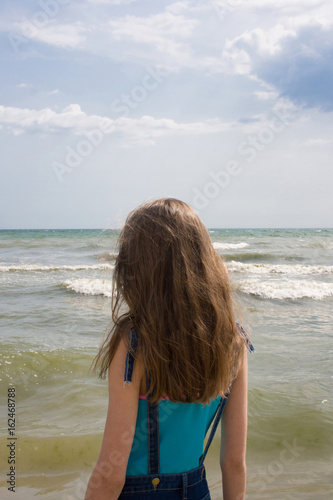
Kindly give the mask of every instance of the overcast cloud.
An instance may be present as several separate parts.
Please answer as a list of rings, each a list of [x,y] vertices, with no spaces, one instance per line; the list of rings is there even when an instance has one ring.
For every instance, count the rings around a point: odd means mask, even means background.
[[[76,0],[4,1],[0,7],[0,49],[2,69],[0,96],[1,188],[0,228],[55,228],[116,227],[130,209],[147,199],[175,195],[194,206],[208,227],[332,227],[332,130],[333,4],[328,0],[216,0],[206,1]]]

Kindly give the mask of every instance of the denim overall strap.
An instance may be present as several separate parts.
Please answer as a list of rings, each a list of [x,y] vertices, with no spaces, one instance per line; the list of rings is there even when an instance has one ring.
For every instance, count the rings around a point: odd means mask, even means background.
[[[147,420],[148,442],[148,474],[159,474],[160,470],[159,442],[159,426],[158,409],[158,405],[151,403],[147,395]],[[146,381],[146,391],[148,392],[149,383],[149,379],[146,371],[145,373]]]
[[[160,469],[159,464],[159,431],[158,410],[158,406],[151,403],[147,396],[147,421],[148,443],[149,447],[148,452],[149,460],[148,464],[149,474],[159,474]],[[126,356],[125,366],[124,383],[130,383],[132,379],[134,364],[134,357],[138,344],[138,336],[136,330],[132,327],[129,332],[129,347]],[[147,372],[145,373],[146,381],[146,389],[148,392],[149,382]]]
[[[138,343],[138,338],[136,330],[132,327],[129,331],[129,347],[127,351],[125,365],[124,381],[125,383],[129,383],[132,381],[132,377],[134,365],[134,355],[136,351]]]
[[[248,336],[242,327],[239,323],[236,323],[236,325],[242,337],[249,352],[253,352],[255,350],[254,347],[250,341]]]
[[[228,396],[229,396],[233,381],[232,382],[230,388],[229,386],[229,391],[224,398],[222,398],[218,408],[208,440],[203,454],[200,458],[200,465],[202,465],[215,434],[217,429],[218,424],[221,418],[224,407],[227,401]],[[238,329],[242,337],[249,352],[253,352],[254,348],[248,337],[246,333],[239,323],[236,323]]]
[[[200,458],[199,465],[201,466],[203,463],[209,448],[216,432],[217,428],[218,425],[221,418],[224,407],[227,401],[228,394],[223,398],[222,398],[218,407],[209,437],[202,455]]]

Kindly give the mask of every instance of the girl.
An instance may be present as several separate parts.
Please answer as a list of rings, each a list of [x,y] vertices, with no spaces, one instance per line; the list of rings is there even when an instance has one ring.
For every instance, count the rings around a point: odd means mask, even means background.
[[[170,198],[144,204],[129,214],[119,240],[119,252],[114,269],[112,301],[113,327],[94,361],[102,378],[108,372],[109,406],[100,456],[88,483],[85,500],[120,500],[167,499],[206,500],[210,498],[203,462],[223,411],[220,463],[222,472],[224,500],[243,500],[245,495],[246,470],[245,459],[247,424],[247,366],[246,347],[253,349],[244,332],[235,322],[230,286],[227,271],[221,259],[214,250],[207,230],[195,212],[184,202]],[[203,447],[205,435],[212,422],[212,429],[204,452]]]

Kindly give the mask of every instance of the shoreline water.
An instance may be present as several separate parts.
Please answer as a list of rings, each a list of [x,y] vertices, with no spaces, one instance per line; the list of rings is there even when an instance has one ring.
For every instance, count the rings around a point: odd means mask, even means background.
[[[2,303],[0,332],[1,392],[5,404],[1,405],[1,422],[7,422],[5,396],[9,386],[17,389],[17,498],[28,499],[42,496],[46,500],[72,500],[83,497],[82,489],[97,459],[105,421],[107,404],[107,384],[88,371],[110,319],[110,288],[118,231],[83,230],[39,231],[22,231],[0,231],[0,280],[2,291]],[[251,339],[257,351],[249,358],[248,499],[329,499],[333,493],[332,461],[333,457],[332,339],[333,271],[333,229],[264,230],[254,229],[238,230],[211,229],[210,233],[214,246],[224,259],[244,315],[251,329]],[[207,473],[212,489],[212,498],[221,499],[217,436],[207,458]],[[1,498],[7,498],[6,479],[3,474],[0,478]],[[0,470],[7,472],[7,453],[0,453]],[[7,434],[0,441],[0,450],[4,450]],[[75,496],[77,488],[81,488],[81,497]]]

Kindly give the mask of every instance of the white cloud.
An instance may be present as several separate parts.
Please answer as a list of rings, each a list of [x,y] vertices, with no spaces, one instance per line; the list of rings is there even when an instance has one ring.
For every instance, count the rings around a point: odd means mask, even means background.
[[[301,24],[306,24],[317,22],[324,24],[332,24],[333,20],[333,5],[331,0],[278,0],[278,2],[275,0],[237,0],[237,5],[234,7],[240,11],[253,11],[261,16],[266,15],[272,15],[275,19],[280,21],[283,20],[291,26],[297,26]]]
[[[265,100],[263,101],[270,100],[276,100],[278,97],[278,93],[273,91],[255,91],[254,94],[259,100]]]
[[[187,0],[175,1],[162,8],[160,12],[144,16],[129,15],[118,17],[114,15],[101,17],[89,16],[89,12],[98,4],[113,4],[132,3],[128,0],[86,0],[89,5],[84,21],[70,24],[56,24],[60,19],[52,19],[48,25],[43,28],[33,28],[29,36],[26,32],[28,27],[23,23],[17,23],[16,27],[24,34],[34,40],[61,48],[82,50],[118,61],[124,61],[139,64],[154,64],[171,72],[176,72],[182,69],[190,69],[209,75],[221,73],[243,75],[261,84],[270,83],[270,91],[278,90],[272,82],[260,74],[262,64],[284,53],[286,44],[294,40],[294,49],[298,43],[298,36],[302,27],[319,25],[328,30],[333,21],[333,2],[326,0],[279,0],[278,6],[275,0],[214,0],[204,3]],[[216,29],[214,5],[226,6],[229,17],[243,16],[239,26],[244,26],[244,19],[258,14],[258,9],[262,20],[260,27],[256,26],[252,30],[252,20],[248,30],[231,38],[225,18],[222,23],[218,32],[211,33],[212,26]],[[312,50],[311,44],[302,43],[298,50],[298,55]],[[258,99],[265,100],[264,94],[258,95]],[[225,40],[226,33],[230,37]]]
[[[55,89],[53,90],[49,92],[48,91],[48,95],[55,95],[59,93],[60,91],[59,89]]]
[[[12,131],[13,135],[18,136],[23,134],[24,132],[24,130],[20,128],[12,128]]]
[[[176,2],[166,7],[164,11],[144,17],[128,15],[109,20],[109,35],[112,45],[117,44],[118,52],[116,57],[142,63],[142,61],[157,64],[171,71],[176,71],[184,67],[194,67],[199,63],[195,56],[191,41],[195,39],[195,28],[200,24],[199,20],[187,12],[183,16],[182,11],[187,9],[188,2]]]
[[[313,138],[309,139],[304,142],[303,141],[303,145],[308,146],[325,146],[333,143],[333,140],[329,138]]]
[[[257,53],[261,56],[265,56],[269,57],[274,55],[282,51],[282,44],[285,39],[291,37],[295,37],[298,35],[294,29],[289,29],[281,24],[278,24],[269,30],[265,30],[261,28],[255,29],[248,33],[246,33],[238,38],[250,46],[255,48]]]
[[[172,13],[177,14],[184,12],[196,12],[200,11],[205,10],[210,7],[204,4],[199,5],[195,2],[188,0],[184,0],[180,1],[176,1],[166,6],[165,10]],[[100,4],[111,5],[124,5],[132,3],[137,2],[137,0],[87,0],[88,3],[96,5]]]
[[[124,18],[108,21],[114,35],[117,39],[131,39],[137,42],[157,44],[165,43],[166,37],[182,38],[190,38],[194,28],[199,22],[194,19],[188,19],[183,16],[174,14],[170,12],[166,11],[162,13],[145,17],[139,17],[127,15]]]
[[[176,135],[194,135],[213,134],[229,130],[238,124],[225,122],[215,118],[199,122],[185,123],[178,123],[171,119],[166,118],[156,119],[150,116],[143,116],[139,118],[127,118],[123,117],[115,119],[97,115],[87,115],[78,104],[71,104],[58,113],[48,108],[37,110],[0,106],[0,122],[8,126],[15,136],[29,130],[45,133],[50,133],[68,129],[76,135],[88,134],[95,129],[100,128],[107,134],[117,133],[126,138],[132,143],[154,143],[155,138]]]
[[[282,25],[278,24],[267,31],[261,28],[256,28],[250,31],[247,31],[241,35],[231,40],[227,40],[222,55],[222,59],[225,64],[226,71],[231,73],[244,75],[252,73],[253,59],[258,57],[271,57],[282,51],[282,42],[289,37],[297,37],[295,30],[287,29]]]
[[[287,10],[288,12],[293,11],[298,11],[307,7],[314,7],[318,8],[322,5],[328,4],[328,0],[279,0],[278,2],[275,0],[251,0],[249,3],[249,0],[236,0],[234,3],[237,8],[253,9],[257,9],[261,8],[268,9],[270,8],[276,10],[282,11]]]
[[[98,4],[102,4],[115,5],[119,5],[132,3],[136,1],[137,0],[87,0],[89,4],[90,3],[95,5]]]
[[[61,48],[82,48],[83,44],[86,40],[86,36],[87,28],[82,23],[78,22],[71,24],[60,24],[51,26],[50,24],[44,27],[40,27],[34,26],[25,22],[19,22],[14,24],[17,33],[25,38],[31,39]]]
[[[174,2],[166,6],[165,10],[174,14],[187,13],[199,13],[212,10],[212,6],[208,4],[210,3],[192,1],[186,0]]]
[[[113,119],[106,116],[94,115],[87,115],[81,108],[79,104],[71,104],[59,112],[46,108],[39,110],[25,109],[0,106],[0,124],[6,125],[15,135],[30,131],[45,134],[49,134],[66,131],[78,136],[85,136],[99,129],[105,134],[115,135],[121,138],[121,146],[130,147],[134,145],[154,145],[157,138],[188,135],[192,136],[222,133],[236,131],[245,134],[256,134],[259,130],[269,127],[271,121],[275,114],[287,123],[295,126],[303,123],[307,118],[303,115],[299,116],[299,110],[290,101],[283,99],[277,99],[274,105],[268,112],[252,116],[251,120],[223,121],[218,118],[213,118],[195,122],[179,123],[169,118],[156,118],[146,115],[139,118],[121,117]]]
[[[299,2],[293,3],[294,16],[285,16],[277,9],[277,22],[272,26],[254,28],[226,41],[222,54],[222,61],[220,67],[225,73],[240,75],[245,75],[269,87],[269,90],[288,97],[298,104],[308,107],[317,107],[322,110],[330,112],[333,108],[333,102],[331,90],[332,72],[333,24],[333,5],[324,1],[319,3],[319,8],[323,21],[321,22],[317,11],[310,10],[315,5],[311,2],[307,2],[309,8],[301,11]],[[256,97],[263,99],[268,95],[258,93]]]
[[[253,60],[259,57],[264,58],[273,57],[283,52],[285,41],[296,39],[301,28],[310,26],[321,27],[328,30],[333,26],[333,2],[329,0],[279,0],[278,4],[276,0],[212,0],[204,5],[208,9],[222,7],[223,14],[228,13],[229,17],[238,15],[247,16],[253,14],[257,16],[260,11],[262,26],[247,30],[241,34],[225,41],[221,58],[211,58],[207,55],[198,56],[192,51],[192,61],[188,66],[195,67],[200,70],[208,70],[212,73],[227,73],[245,75],[256,78],[253,72]],[[183,8],[184,14],[186,5],[188,13],[194,13],[193,4],[189,2],[179,2]],[[311,49],[303,44],[299,51],[307,51]],[[198,16],[200,22],[202,16]],[[192,64],[196,59],[196,65]],[[224,16],[223,22],[227,21]]]
[[[181,68],[191,68],[208,73],[227,73],[253,76],[253,57],[272,57],[282,51],[285,40],[297,37],[299,27],[317,24],[328,27],[333,20],[333,5],[326,0],[311,0],[299,1],[281,0],[277,7],[276,1],[257,0],[253,2],[241,0],[222,2],[215,0],[199,5],[188,0],[170,3],[163,12],[145,17],[138,17],[129,15],[109,21],[111,32],[111,40],[123,42],[120,52],[128,59],[155,62],[172,71]],[[229,15],[237,15],[237,9],[243,16],[247,16],[246,11],[256,14],[259,9],[265,10],[263,16],[271,19],[263,23],[265,27],[256,27],[224,42],[220,34],[212,39],[211,33],[206,31],[215,8],[219,4],[223,5]],[[143,45],[150,45],[149,50]],[[270,26],[273,19],[274,25]]]
[[[169,69],[188,65],[188,62],[191,58],[191,52],[189,44],[187,42],[191,37],[194,29],[198,22],[196,19],[189,19],[181,15],[177,15],[168,11],[146,17],[127,16],[108,21],[111,32],[111,39],[123,43],[127,49],[121,49],[133,55],[136,59],[144,58],[142,59],[152,58]],[[151,46],[147,51],[147,45]]]

